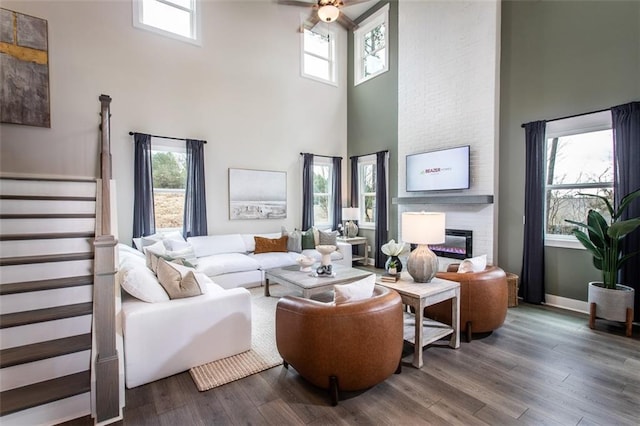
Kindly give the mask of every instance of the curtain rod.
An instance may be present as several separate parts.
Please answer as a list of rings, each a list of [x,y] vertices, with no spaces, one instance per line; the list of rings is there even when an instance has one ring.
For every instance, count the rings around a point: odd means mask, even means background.
[[[546,120],[546,122],[550,122],[562,120],[572,118],[603,112],[612,110],[610,109],[612,108],[604,108],[606,109],[602,109],[594,111],[576,114],[563,117]],[[520,124],[523,129],[527,123],[523,123],[524,124]]]
[[[328,158],[341,158],[342,160],[342,157],[338,157],[334,156],[323,155],[308,153],[303,153],[301,152],[300,154],[301,156],[306,154],[310,154],[314,156]]]
[[[165,136],[153,135],[149,134],[149,136],[157,138],[160,138],[174,140],[180,140],[185,141],[188,139],[184,138],[169,137]],[[135,132],[130,131],[129,134],[129,135],[133,135],[137,133],[140,134],[145,134],[147,133]],[[201,141],[205,144],[208,142],[205,140]]]
[[[388,153],[390,151],[388,150],[384,150],[380,151],[372,153],[361,155],[356,155],[349,157],[350,159],[357,158],[365,156],[374,155],[380,152]]]

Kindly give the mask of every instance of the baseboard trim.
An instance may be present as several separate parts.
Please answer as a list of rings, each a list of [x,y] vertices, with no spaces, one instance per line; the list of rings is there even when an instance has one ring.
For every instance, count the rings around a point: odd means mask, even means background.
[[[545,294],[545,305],[559,308],[581,313],[587,314],[589,313],[588,302],[563,297],[549,294]]]

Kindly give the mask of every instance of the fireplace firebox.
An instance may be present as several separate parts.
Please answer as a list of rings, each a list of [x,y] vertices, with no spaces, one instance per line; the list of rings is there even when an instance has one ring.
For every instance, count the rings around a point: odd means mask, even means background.
[[[472,257],[472,230],[445,229],[445,242],[442,244],[429,245],[429,248],[438,256],[456,259],[463,259]]]

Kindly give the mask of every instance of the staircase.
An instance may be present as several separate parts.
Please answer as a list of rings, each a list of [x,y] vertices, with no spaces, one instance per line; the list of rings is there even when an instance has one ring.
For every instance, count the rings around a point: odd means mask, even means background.
[[[96,227],[96,180],[52,180],[2,177],[0,183],[0,425],[18,425],[54,424],[91,414],[92,347],[94,250],[93,245]]]

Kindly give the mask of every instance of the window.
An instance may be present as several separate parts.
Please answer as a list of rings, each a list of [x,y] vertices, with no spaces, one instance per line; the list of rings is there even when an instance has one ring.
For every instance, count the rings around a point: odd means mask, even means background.
[[[335,51],[335,37],[333,32],[322,31],[318,29],[310,30],[305,29],[302,36],[302,76],[327,83],[336,84]]]
[[[376,158],[374,154],[370,156],[362,157],[358,160],[358,183],[360,220],[360,228],[375,228],[376,206]]]
[[[181,146],[157,144],[152,140],[152,175],[154,194],[155,225],[157,230],[164,231],[171,229],[177,229],[182,233],[185,198],[186,176],[187,172],[186,165],[186,148]]]
[[[313,173],[314,212],[314,224],[317,226],[330,226],[332,219],[332,170],[333,166],[330,159],[320,158],[314,158]]]
[[[133,23],[134,27],[141,28],[173,38],[195,44],[200,44],[200,30],[199,19],[200,13],[199,4],[199,0],[133,0]]]
[[[387,4],[361,23],[358,29],[354,31],[354,75],[355,86],[387,71],[388,67],[388,24],[389,4]]]
[[[588,210],[598,210],[607,218],[608,211],[604,202],[596,198],[580,195],[582,193],[595,194],[604,196],[613,204],[613,137],[611,126],[610,112],[598,113],[547,123],[546,146],[546,165],[545,188],[546,215],[545,220],[545,245],[574,248],[583,248],[571,233],[575,226],[568,223],[565,219],[585,222]]]

